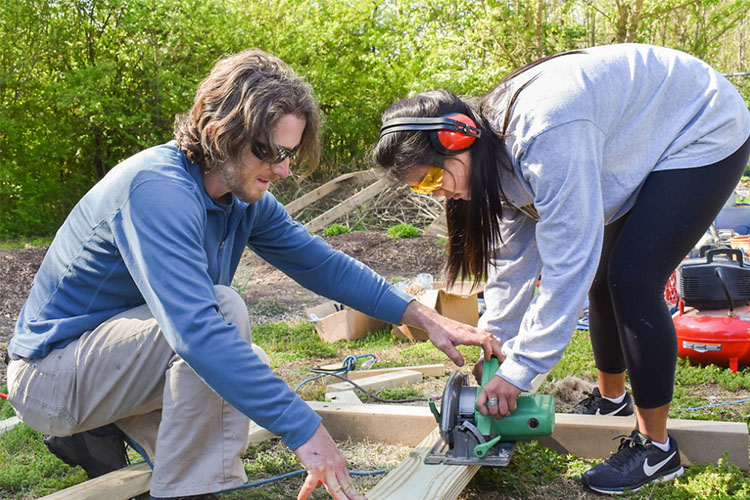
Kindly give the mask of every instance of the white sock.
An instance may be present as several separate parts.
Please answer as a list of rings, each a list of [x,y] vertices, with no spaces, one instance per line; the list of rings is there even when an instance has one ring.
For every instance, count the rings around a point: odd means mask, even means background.
[[[661,450],[667,453],[670,449],[669,437],[665,443],[659,443],[655,441],[652,438],[652,444]]]
[[[613,403],[617,404],[621,403],[624,399],[627,393],[627,391],[625,391],[622,395],[616,398],[610,398],[605,396],[601,396],[605,399]]]

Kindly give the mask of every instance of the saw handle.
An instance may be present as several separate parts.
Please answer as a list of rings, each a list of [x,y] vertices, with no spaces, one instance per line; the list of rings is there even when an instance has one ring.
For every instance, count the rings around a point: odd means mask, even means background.
[[[496,373],[499,368],[499,359],[493,355],[488,362],[486,359],[483,363],[482,376],[481,387],[484,387],[492,378]],[[478,391],[477,395],[480,393]]]

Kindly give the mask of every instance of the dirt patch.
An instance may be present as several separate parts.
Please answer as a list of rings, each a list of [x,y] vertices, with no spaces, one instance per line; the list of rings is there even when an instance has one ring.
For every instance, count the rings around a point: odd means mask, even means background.
[[[12,334],[18,314],[28,294],[34,277],[47,251],[47,246],[42,247],[35,247],[12,249],[0,249],[0,342],[7,342]]]
[[[434,236],[420,236],[415,238],[391,239],[382,231],[357,231],[324,238],[332,247],[353,257],[393,282],[412,278],[420,273],[430,273],[437,279],[440,275],[444,259],[443,245]],[[234,284],[248,305],[250,314],[251,323],[262,323],[303,317],[306,308],[323,303],[328,300],[304,288],[289,278],[282,272],[264,261],[252,252],[246,252],[241,261],[235,276]]]

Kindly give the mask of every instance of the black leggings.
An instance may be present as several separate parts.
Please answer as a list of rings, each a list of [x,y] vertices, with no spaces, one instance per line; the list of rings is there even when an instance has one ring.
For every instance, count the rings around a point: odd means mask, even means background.
[[[589,311],[590,333],[596,365],[601,372],[616,374],[628,371],[635,404],[642,408],[655,408],[669,403],[672,399],[677,351],[677,343],[674,324],[664,298],[664,289],[669,276],[709,227],[737,184],[746,166],[750,150],[750,138],[734,154],[714,164],[697,168],[660,171],[651,173],[646,180],[634,206],[626,215],[605,227],[602,254],[596,276],[589,293]]]

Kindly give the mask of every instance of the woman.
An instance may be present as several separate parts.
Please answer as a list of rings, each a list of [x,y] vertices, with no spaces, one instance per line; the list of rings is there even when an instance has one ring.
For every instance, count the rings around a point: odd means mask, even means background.
[[[589,293],[590,331],[599,378],[597,401],[585,405],[592,414],[627,412],[626,369],[629,376],[636,410],[636,430],[621,442],[618,452],[583,475],[583,484],[603,494],[634,490],[651,481],[671,479],[682,474],[677,444],[665,427],[673,390],[677,348],[675,330],[662,293],[669,275],[707,229],[741,177],[750,153],[750,113],[734,87],[706,63],[676,50],[636,44],[597,47],[548,57],[521,68],[480,99],[462,99],[444,90],[422,93],[394,104],[384,114],[380,138],[373,151],[375,162],[416,191],[445,197],[449,237],[448,278],[484,279],[487,310],[482,325],[503,342],[504,362],[476,401],[481,411],[500,417],[514,410],[517,397],[536,375],[549,371],[561,357]],[[540,274],[539,294],[533,293]]]

